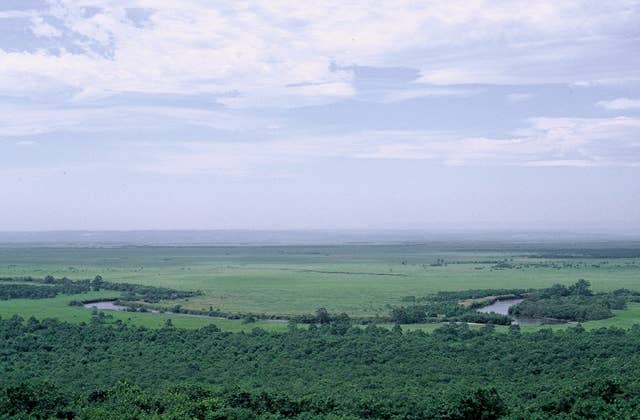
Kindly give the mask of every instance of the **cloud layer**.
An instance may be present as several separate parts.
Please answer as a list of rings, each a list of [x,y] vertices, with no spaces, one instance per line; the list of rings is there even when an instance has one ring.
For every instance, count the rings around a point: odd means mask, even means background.
[[[605,108],[609,110],[614,110],[618,111],[623,110],[633,110],[640,109],[640,99],[619,98],[611,100],[600,101],[596,104],[599,106]]]
[[[154,162],[141,165],[138,170],[177,175],[188,175],[210,173],[234,176],[288,176],[280,169],[324,159],[395,160],[419,160],[449,165],[493,166],[500,165],[579,167],[627,166],[640,167],[640,118],[581,119],[573,118],[533,118],[527,127],[516,131],[506,138],[467,137],[461,138],[452,133],[443,133],[408,131],[375,131],[317,137],[300,137],[262,141],[205,141],[174,144],[169,152],[155,148]]]
[[[21,204],[0,209],[0,229],[154,228],[297,227],[417,227],[445,223],[477,227],[481,219],[499,226],[529,222],[539,226],[612,221],[626,230],[629,223],[640,225],[640,0],[542,0],[538,1],[446,0],[377,2],[328,0],[323,2],[182,0],[0,0],[0,195]]]
[[[74,90],[77,101],[129,92],[157,93],[214,94],[219,102],[229,106],[279,105],[283,106],[315,104],[352,97],[355,93],[351,66],[402,66],[420,69],[421,75],[415,82],[441,85],[475,83],[521,84],[528,83],[615,81],[637,79],[640,58],[626,53],[637,43],[640,9],[638,1],[594,2],[584,0],[527,2],[523,1],[499,2],[472,0],[460,5],[449,1],[373,3],[324,2],[313,4],[286,1],[221,3],[198,0],[166,1],[132,0],[52,0],[44,9],[23,11],[29,17],[17,18],[39,41],[31,51],[0,51],[0,86],[4,89],[26,92],[61,86]]]

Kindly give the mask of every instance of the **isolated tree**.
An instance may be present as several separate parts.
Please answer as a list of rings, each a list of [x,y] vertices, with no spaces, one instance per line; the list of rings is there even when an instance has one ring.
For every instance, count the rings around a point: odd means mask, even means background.
[[[331,317],[329,313],[326,309],[327,308],[319,308],[316,312],[316,317],[317,321],[321,324],[327,324],[331,322]]]
[[[587,281],[583,279],[579,279],[575,284],[570,286],[569,289],[570,293],[574,295],[583,296],[591,296],[592,294],[591,290],[590,289],[590,282]]]
[[[102,276],[100,275],[96,275],[92,282],[92,288],[95,290],[100,290],[100,288],[104,285],[104,281]]]
[[[561,284],[555,284],[550,287],[544,290],[542,294],[543,297],[562,296],[566,296],[570,294],[570,292],[567,287]]]

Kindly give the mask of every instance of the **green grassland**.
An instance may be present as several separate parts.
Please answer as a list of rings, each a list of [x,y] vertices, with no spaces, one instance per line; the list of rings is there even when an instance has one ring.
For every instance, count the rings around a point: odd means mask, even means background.
[[[189,290],[201,290],[205,295],[182,300],[163,302],[168,305],[180,304],[185,307],[195,309],[217,308],[228,312],[245,312],[286,315],[314,312],[318,307],[325,307],[331,312],[344,312],[355,316],[382,315],[388,313],[388,305],[399,305],[402,297],[410,295],[420,296],[438,291],[491,288],[542,288],[556,283],[571,284],[581,277],[590,280],[594,291],[605,291],[619,288],[640,289],[640,259],[637,254],[622,258],[614,251],[611,258],[605,250],[596,255],[581,255],[578,251],[570,257],[540,257],[549,253],[547,248],[505,245],[462,246],[448,244],[428,245],[397,245],[178,247],[50,247],[0,247],[0,276],[66,276],[73,279],[91,278],[97,274],[112,282],[127,282]],[[0,301],[0,314],[19,313],[23,315],[56,316],[66,320],[87,320],[91,314],[85,309],[34,301]],[[156,314],[117,313],[115,317],[144,325],[161,325],[166,317],[171,317],[176,325],[200,326],[212,320]],[[640,317],[640,310],[634,307],[610,320],[598,321],[599,325],[620,321],[628,326]],[[231,323],[229,329],[249,329],[258,326],[271,329],[286,328],[283,324],[269,323],[241,324],[237,321],[223,321]],[[506,261],[513,268],[497,268],[495,262]],[[54,302],[69,301],[68,297],[57,297]],[[222,328],[223,320],[214,320]]]
[[[24,318],[33,317],[38,319],[51,318],[56,318],[62,321],[77,323],[84,322],[89,323],[93,313],[91,309],[68,305],[69,301],[76,299],[107,299],[117,297],[113,292],[105,291],[101,291],[75,295],[60,295],[54,298],[40,299],[14,299],[6,301],[0,301],[0,317],[5,318],[18,314]],[[109,317],[106,322],[113,322],[120,320],[127,324],[155,328],[162,327],[169,318],[173,325],[180,328],[198,328],[213,324],[225,331],[236,332],[243,331],[247,332],[255,328],[260,328],[271,331],[283,331],[287,329],[287,324],[282,322],[260,321],[249,323],[244,323],[240,320],[232,320],[189,316],[170,314],[147,313],[120,311],[101,311]]]
[[[579,324],[587,330],[608,327],[629,328],[636,324],[640,325],[640,303],[629,303],[627,308],[623,310],[613,310],[614,317],[602,320],[592,321]],[[563,329],[569,327],[575,327],[580,323],[574,322],[558,324],[524,325],[520,326],[521,331],[526,332],[533,332],[542,329]],[[403,331],[417,331],[430,332],[442,326],[442,324],[434,323],[426,323],[424,324],[411,324],[401,325]],[[494,327],[496,331],[508,333],[510,327],[498,325]],[[473,323],[471,329],[481,329],[487,326]],[[381,324],[377,326],[385,327],[389,329],[393,328],[394,324]]]

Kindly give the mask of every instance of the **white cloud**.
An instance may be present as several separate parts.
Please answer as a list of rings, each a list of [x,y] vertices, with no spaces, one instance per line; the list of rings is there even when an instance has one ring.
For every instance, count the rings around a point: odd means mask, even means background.
[[[351,97],[355,94],[351,71],[334,69],[355,65],[372,66],[399,66],[422,69],[421,82],[434,84],[489,83],[530,83],[556,81],[599,80],[612,77],[623,80],[638,78],[639,60],[627,53],[635,44],[638,10],[636,0],[595,3],[587,0],[529,2],[524,0],[505,2],[470,0],[461,4],[443,0],[416,2],[405,0],[389,3],[364,1],[355,3],[335,0],[315,3],[287,1],[212,3],[200,0],[163,1],[151,0],[60,0],[32,19],[34,34],[44,37],[59,36],[61,31],[43,21],[44,14],[58,20],[75,38],[71,40],[59,38],[61,52],[0,52],[0,88],[16,89],[16,78],[28,76],[40,81],[47,80],[56,86],[61,84],[82,92],[77,98],[126,92],[159,93],[207,93],[221,96],[221,103],[239,107],[258,105],[293,106],[320,103]],[[125,8],[149,9],[148,21],[141,24],[130,19]]]
[[[20,141],[16,142],[16,145],[21,146],[32,146],[38,144],[37,142],[28,140],[22,140],[24,141]]]
[[[414,89],[393,91],[386,93],[382,100],[383,103],[392,103],[427,97],[444,97],[449,96],[466,97],[478,94],[484,91],[481,89],[456,88],[442,87],[430,87],[428,88],[420,88]]]
[[[604,101],[600,101],[595,105],[611,110],[621,110],[640,109],[640,99],[618,98],[612,100]]]
[[[41,16],[35,16],[31,18],[31,32],[38,37],[45,37],[49,38],[54,37],[59,37],[63,34],[61,31],[49,24],[45,22]]]
[[[1,11],[0,12],[0,19],[10,19],[29,18],[35,16],[33,12],[32,11],[16,10],[3,10]]]
[[[51,109],[44,107],[29,107],[10,105],[0,106],[0,137],[17,137],[59,132],[73,132],[94,133],[110,131],[121,133],[128,128],[139,130],[157,128],[160,124],[166,128],[178,125],[182,127],[195,126],[227,131],[262,129],[269,129],[278,125],[276,120],[241,114],[237,115],[232,112],[173,106],[145,106],[141,105],[121,106],[108,106],[85,108],[77,107],[61,107],[57,109]]]
[[[399,135],[385,135],[389,140],[380,144],[372,143],[368,150],[360,151],[356,156],[362,158],[393,159],[425,159],[448,163],[476,165],[515,165],[542,166],[542,162],[553,162],[557,166],[577,166],[578,161],[583,166],[618,166],[637,165],[640,161],[640,119],[628,118],[589,119],[579,118],[540,118],[530,119],[528,127],[516,131],[506,138],[460,137],[449,135],[406,132]]]
[[[526,166],[537,167],[555,167],[559,166],[564,167],[589,167],[594,166],[592,161],[587,160],[545,160],[541,161],[535,161],[527,162]]]
[[[490,77],[488,79],[486,74],[482,74],[476,70],[474,71],[457,68],[439,68],[432,70],[423,70],[421,76],[418,80],[420,82],[439,85],[444,85],[468,83],[485,83],[489,81]],[[488,76],[492,76],[490,72]]]
[[[442,133],[418,131],[367,131],[353,134],[289,138],[256,142],[252,141],[228,142],[217,141],[180,143],[174,146],[179,150],[163,151],[155,149],[151,153],[152,159],[138,166],[138,170],[182,175],[213,173],[231,176],[271,175],[282,173],[283,168],[291,168],[312,160],[342,158],[376,160],[423,160],[445,165],[479,165],[483,166],[510,165],[538,167],[555,166],[589,167],[594,166],[640,166],[640,119],[626,118],[592,119],[560,118],[536,118],[530,120],[527,127],[517,131],[507,138],[458,137],[451,133]]]
[[[523,102],[532,99],[534,95],[530,93],[511,93],[513,94],[508,94],[506,98],[508,102],[513,103]]]

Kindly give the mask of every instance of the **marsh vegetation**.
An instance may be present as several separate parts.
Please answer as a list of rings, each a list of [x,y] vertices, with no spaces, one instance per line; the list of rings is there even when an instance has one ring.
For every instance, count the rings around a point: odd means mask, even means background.
[[[71,417],[334,419],[338,418],[439,419],[610,418],[631,417],[640,410],[640,329],[639,259],[630,251],[575,251],[510,249],[495,244],[490,247],[469,248],[417,245],[293,247],[117,248],[93,249],[1,249],[0,310],[0,411],[14,417],[32,418]],[[512,325],[519,318],[536,318],[536,324]],[[488,309],[497,304],[510,308],[498,314]],[[563,324],[545,325],[552,318],[562,320]]]

